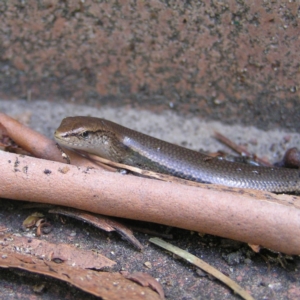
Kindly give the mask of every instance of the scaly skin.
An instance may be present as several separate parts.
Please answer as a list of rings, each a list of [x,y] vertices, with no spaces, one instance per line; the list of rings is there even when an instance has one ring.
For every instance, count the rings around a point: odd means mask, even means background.
[[[207,183],[219,184],[232,187],[247,188],[269,191],[279,193],[300,193],[300,171],[296,169],[290,169],[271,167],[262,167],[252,166],[240,163],[231,162],[210,157],[201,153],[160,140],[138,132],[104,119],[77,116],[65,118],[55,133],[55,139],[61,145],[73,149],[84,151],[88,153],[98,155],[112,161],[161,173],[168,174],[189,180]]]

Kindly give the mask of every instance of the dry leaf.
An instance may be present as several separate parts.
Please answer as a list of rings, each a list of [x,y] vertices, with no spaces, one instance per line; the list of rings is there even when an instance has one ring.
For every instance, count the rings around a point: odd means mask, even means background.
[[[103,299],[117,300],[124,299],[138,300],[142,299],[147,300],[158,300],[160,299],[159,295],[147,287],[143,287],[125,278],[119,273],[98,272],[90,270],[81,269],[77,267],[70,266],[63,263],[59,264],[51,261],[46,261],[39,258],[31,257],[27,254],[21,253],[16,253],[4,246],[0,242],[0,267],[5,268],[16,268],[28,271],[33,273],[46,275],[69,283],[89,293],[102,298]]]
[[[55,244],[42,240],[34,239],[23,237],[19,237],[11,235],[4,235],[0,237],[0,245],[4,246],[8,249],[13,252],[17,252],[21,254],[29,254],[38,258],[45,259],[49,261],[65,262],[66,265],[75,266],[82,268],[89,269],[102,269],[106,267],[111,267],[116,263],[109,259],[104,256],[93,251],[83,250],[67,244]]]
[[[155,291],[160,295],[161,299],[165,299],[163,289],[160,283],[154,278],[150,275],[146,273],[140,272],[136,272],[134,273],[125,275],[126,278],[138,283],[143,286],[146,287],[148,286]]]
[[[49,213],[54,213],[61,214],[66,216],[75,218],[83,221],[108,232],[115,231],[118,233],[128,241],[132,243],[138,250],[142,250],[143,247],[138,240],[134,236],[132,231],[124,225],[110,217],[105,216],[84,211],[70,208],[57,207],[50,210],[49,209]]]
[[[260,251],[261,247],[259,245],[249,244],[247,245],[256,253],[258,253]]]
[[[33,213],[24,220],[22,225],[26,228],[30,228],[36,225],[36,223],[44,217],[44,215],[40,213],[36,212],[34,213]]]

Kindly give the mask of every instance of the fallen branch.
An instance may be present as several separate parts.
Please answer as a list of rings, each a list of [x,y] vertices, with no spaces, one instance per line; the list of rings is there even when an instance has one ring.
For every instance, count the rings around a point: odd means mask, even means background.
[[[283,195],[277,195],[265,192],[249,191],[211,185],[202,185],[202,187],[196,187],[173,183],[87,168],[68,165],[68,170],[64,172],[65,164],[0,151],[0,164],[1,168],[0,177],[0,196],[6,198],[62,205],[106,215],[153,222],[216,235],[263,246],[271,249],[289,254],[300,254],[300,220],[299,197]]]

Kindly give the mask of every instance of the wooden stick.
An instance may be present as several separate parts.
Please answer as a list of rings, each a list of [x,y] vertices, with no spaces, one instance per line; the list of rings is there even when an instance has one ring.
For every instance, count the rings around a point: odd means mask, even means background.
[[[0,196],[5,198],[63,205],[106,215],[153,222],[211,234],[259,245],[289,254],[300,254],[300,213],[298,197],[283,195],[276,195],[265,192],[255,192],[210,185],[201,187],[196,187],[144,178],[69,165],[67,172],[61,172],[67,165],[60,163],[0,151],[0,164],[1,168],[0,177]]]

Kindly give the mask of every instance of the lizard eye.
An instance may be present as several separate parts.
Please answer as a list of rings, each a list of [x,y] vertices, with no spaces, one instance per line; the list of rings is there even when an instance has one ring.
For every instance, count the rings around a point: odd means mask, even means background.
[[[88,138],[89,134],[89,132],[87,131],[85,131],[81,134],[84,139]]]

